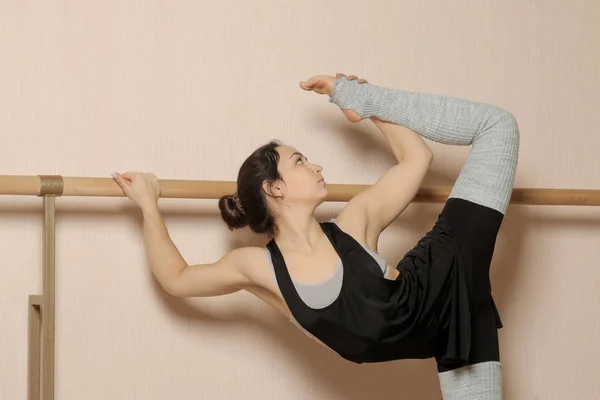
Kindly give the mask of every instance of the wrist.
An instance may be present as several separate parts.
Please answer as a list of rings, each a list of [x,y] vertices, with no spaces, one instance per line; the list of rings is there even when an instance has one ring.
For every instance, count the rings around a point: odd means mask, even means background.
[[[146,204],[140,207],[144,216],[149,216],[154,215],[158,213],[159,214],[160,213],[157,202],[152,204]]]

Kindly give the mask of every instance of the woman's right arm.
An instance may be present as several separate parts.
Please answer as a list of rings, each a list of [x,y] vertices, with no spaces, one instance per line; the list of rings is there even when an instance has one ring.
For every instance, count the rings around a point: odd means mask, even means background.
[[[186,262],[172,241],[157,206],[143,207],[144,228],[144,241],[148,262],[154,276],[166,292],[177,297],[204,297],[228,294],[247,288],[252,284],[245,271],[250,266],[251,260],[255,260],[261,249],[254,247],[244,247],[235,249],[229,252],[219,260],[213,263],[190,265]]]
[[[240,290],[247,289],[252,283],[248,277],[244,270],[249,264],[251,260],[256,258],[257,248],[249,247],[243,247],[232,250],[226,254],[219,260],[213,263],[204,264],[188,265],[170,280],[168,284],[164,287],[167,292],[176,297],[204,297],[224,295],[236,292]]]

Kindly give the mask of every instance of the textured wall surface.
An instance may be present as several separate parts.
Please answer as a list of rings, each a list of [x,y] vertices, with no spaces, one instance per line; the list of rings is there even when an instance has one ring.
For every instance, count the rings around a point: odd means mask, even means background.
[[[276,137],[322,164],[328,183],[374,183],[396,161],[383,137],[366,121],[352,126],[325,98],[299,90],[298,81],[319,73],[356,73],[374,84],[483,101],[512,111],[519,123],[522,144],[515,187],[599,189],[600,176],[600,3],[595,0],[563,1],[325,1],[225,0],[215,1],[0,1],[0,174],[109,177],[112,171],[149,171],[162,179],[235,180],[240,164],[254,148]],[[441,397],[433,360],[416,360],[370,365],[352,365],[318,345],[252,295],[242,292],[218,298],[179,300],[166,296],[150,275],[144,255],[140,215],[127,198],[64,198],[57,199],[56,400],[145,399],[437,399]],[[505,327],[500,332],[506,398],[518,400],[599,399],[600,366],[600,207],[545,207],[512,205],[502,226],[492,268],[493,290]],[[42,199],[22,196],[0,197],[0,400],[20,400],[27,395],[27,298],[41,292],[42,238]],[[230,233],[220,219],[215,201],[160,199],[159,204],[174,242],[190,264],[215,261],[233,247],[267,242],[244,231]],[[443,205],[414,203],[382,234],[378,249],[394,265],[432,225]],[[437,155],[424,184],[452,185],[470,149],[429,143]],[[320,220],[334,216],[343,204],[327,203],[317,210]]]

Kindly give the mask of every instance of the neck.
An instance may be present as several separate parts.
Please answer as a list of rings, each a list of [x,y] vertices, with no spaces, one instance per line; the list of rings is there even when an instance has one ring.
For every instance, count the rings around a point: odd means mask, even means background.
[[[324,234],[314,214],[313,210],[301,212],[297,209],[284,212],[279,215],[278,224],[278,231],[274,238],[278,245],[283,248],[289,248],[295,251],[304,252],[314,251],[322,240]]]

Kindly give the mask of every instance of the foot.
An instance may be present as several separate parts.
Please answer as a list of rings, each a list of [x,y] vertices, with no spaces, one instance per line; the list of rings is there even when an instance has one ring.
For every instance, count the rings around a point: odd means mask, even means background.
[[[332,96],[333,92],[333,88],[336,80],[341,77],[345,77],[348,80],[358,80],[358,84],[369,83],[364,79],[360,79],[355,75],[346,76],[345,74],[337,73],[335,77],[326,75],[317,75],[312,77],[306,81],[301,81],[300,86],[303,90],[310,91],[320,94],[325,94]],[[344,109],[343,112],[346,118],[351,122],[357,123],[363,119],[359,114],[352,110]]]

